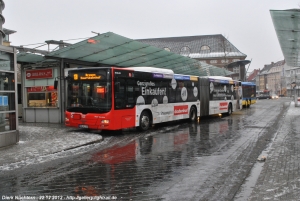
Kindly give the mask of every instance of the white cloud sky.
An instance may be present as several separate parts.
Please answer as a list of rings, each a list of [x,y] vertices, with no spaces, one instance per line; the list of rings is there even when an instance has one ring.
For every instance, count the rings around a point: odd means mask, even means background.
[[[184,36],[205,35],[222,34],[242,52],[247,55],[246,59],[251,60],[250,69],[262,69],[264,65],[279,61],[284,59],[276,34],[270,14],[270,10],[282,10],[295,8],[299,8],[300,0],[184,0],[4,0],[5,8],[2,13],[5,18],[4,28],[18,31],[10,36],[11,45],[15,46],[32,44],[43,43],[47,40],[69,40],[65,42],[73,43],[77,41],[68,39],[85,38],[95,36],[91,31],[102,33],[110,31],[128,38],[137,39]],[[33,48],[39,45],[27,46]]]

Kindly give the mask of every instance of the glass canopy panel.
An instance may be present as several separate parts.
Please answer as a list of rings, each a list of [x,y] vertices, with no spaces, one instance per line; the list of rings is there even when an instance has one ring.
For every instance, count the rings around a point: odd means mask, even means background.
[[[112,65],[116,65],[117,62],[120,62],[130,60],[135,63],[134,59],[139,57],[146,52],[152,53],[153,51],[149,50],[149,45],[141,44],[143,45],[136,45],[135,41],[132,41],[127,43],[121,44],[116,44],[110,48],[106,49],[104,53],[104,51],[99,52],[95,52],[95,54],[86,57],[82,59],[86,61],[91,61],[101,63]],[[141,53],[143,49],[145,52]],[[106,56],[101,56],[104,54]]]
[[[30,53],[18,53],[17,56],[17,61],[20,62],[25,62],[32,63],[39,62],[45,60],[44,56]]]
[[[300,66],[300,56],[299,52],[300,42],[300,9],[291,9],[289,10],[270,10],[270,12],[278,39],[287,65],[292,66]]]
[[[221,68],[214,66],[210,65],[206,63],[201,62],[202,66],[202,68],[205,72],[204,71],[205,75],[214,76],[227,76],[232,74],[234,73],[223,68]]]
[[[192,64],[185,61],[180,61],[180,60],[176,62],[176,59],[173,60],[169,62],[165,62],[162,67],[163,68],[169,68],[173,69],[174,72],[184,74],[188,74],[192,73],[189,71],[194,70],[199,68],[194,68]]]
[[[224,74],[224,69],[221,69],[212,68],[208,69],[210,70],[210,75],[214,76],[217,75]]]
[[[182,58],[177,56],[180,56],[178,55],[173,55],[175,56],[171,59],[170,57],[166,58],[163,59],[165,60],[159,63],[153,63],[153,65],[154,65],[161,68],[168,68],[166,67],[174,65],[179,64],[183,65],[185,62],[186,61]]]
[[[182,66],[186,65],[186,64],[184,60],[181,60],[181,58],[175,58],[173,59],[159,64],[158,66],[162,68],[166,68],[176,66]]]
[[[166,50],[166,53],[157,55],[157,58],[155,58],[152,60],[146,60],[146,58],[143,62],[135,64],[137,66],[153,66],[162,67],[165,62],[174,60],[178,58],[178,55],[172,53],[168,53]],[[174,62],[175,64],[175,61]]]
[[[157,59],[162,57],[166,57],[166,56],[171,54],[166,51],[161,49],[155,48],[151,46],[149,46],[147,47],[121,55],[117,58],[109,59],[111,60],[101,61],[103,63],[114,63],[119,66],[136,66],[143,65],[143,63],[148,62],[150,62],[151,66],[153,65],[153,61]]]

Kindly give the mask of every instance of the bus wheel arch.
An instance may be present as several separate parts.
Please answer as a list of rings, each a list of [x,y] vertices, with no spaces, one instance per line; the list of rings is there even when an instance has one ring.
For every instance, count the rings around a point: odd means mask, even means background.
[[[196,121],[197,119],[197,110],[196,106],[192,105],[194,106],[191,106],[189,116],[190,121]]]
[[[244,109],[245,108],[249,107],[248,106],[248,99],[245,99]]]
[[[148,130],[151,126],[153,121],[152,122],[153,117],[152,119],[152,114],[150,110],[143,110],[141,114],[140,113],[139,123],[138,130],[143,131],[144,131]]]

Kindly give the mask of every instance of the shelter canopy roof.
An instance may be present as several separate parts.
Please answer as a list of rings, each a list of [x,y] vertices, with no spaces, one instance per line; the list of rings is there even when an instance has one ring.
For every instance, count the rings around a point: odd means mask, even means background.
[[[233,62],[227,65],[227,68],[238,67],[242,65],[244,66],[252,62],[248,60],[241,60],[243,61],[239,61]]]
[[[22,52],[24,53],[18,53],[17,56],[17,61],[20,62],[34,63],[44,61],[42,60],[46,60],[45,59],[43,55],[34,54],[30,53],[26,53]]]
[[[270,12],[276,33],[283,53],[286,62],[288,66],[300,66],[300,48],[299,50],[300,44],[300,9],[291,9],[287,10],[270,10]]]
[[[61,59],[74,60],[91,63],[95,66],[107,65],[121,67],[131,67],[146,66],[162,68],[171,69],[178,74],[185,74],[201,76],[210,75],[228,75],[233,72],[200,62],[197,60],[167,51],[138,41],[121,36],[111,32],[107,32],[85,40],[49,53],[45,55],[45,58],[50,59]],[[18,57],[18,62],[21,57]],[[29,56],[27,60],[30,60]]]

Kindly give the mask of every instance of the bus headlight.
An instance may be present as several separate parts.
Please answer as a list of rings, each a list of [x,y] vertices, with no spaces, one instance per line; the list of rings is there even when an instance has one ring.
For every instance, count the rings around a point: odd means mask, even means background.
[[[65,120],[66,122],[69,121],[69,118],[66,117]]]
[[[109,120],[101,120],[101,123],[104,124],[109,124]]]

